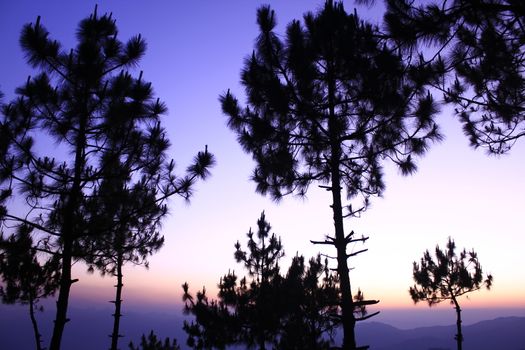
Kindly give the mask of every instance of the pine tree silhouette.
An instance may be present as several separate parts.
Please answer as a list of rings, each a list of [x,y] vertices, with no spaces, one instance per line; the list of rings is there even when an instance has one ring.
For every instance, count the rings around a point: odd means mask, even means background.
[[[142,335],[140,345],[136,347],[134,345],[131,341],[129,345],[130,350],[180,350],[176,340],[171,341],[168,337],[163,342],[157,338],[153,331],[151,331],[146,339],[146,335]]]
[[[174,163],[165,157],[169,143],[159,117],[167,112],[165,105],[153,95],[151,84],[143,80],[141,73],[137,79],[127,71],[137,66],[146,49],[146,43],[139,34],[124,43],[118,39],[116,23],[111,14],[99,16],[96,8],[91,15],[80,22],[77,34],[78,45],[66,52],[56,40],[52,40],[38,18],[36,22],[23,27],[20,42],[29,64],[42,71],[34,78],[29,77],[25,85],[17,89],[18,98],[3,106],[0,124],[0,175],[1,205],[11,196],[20,202],[24,212],[8,210],[6,206],[1,206],[0,217],[5,227],[23,224],[31,228],[35,249],[59,260],[59,281],[56,314],[49,350],[59,350],[66,323],[70,290],[76,279],[72,279],[71,268],[75,260],[84,260],[97,266],[108,265],[102,260],[98,261],[92,254],[111,260],[122,253],[122,263],[129,258],[146,256],[155,249],[141,252],[142,246],[135,246],[131,254],[123,238],[145,229],[161,219],[166,199],[176,194],[189,198],[193,184],[198,179],[206,176],[215,159],[207,150],[198,154],[183,176],[174,175]],[[36,140],[42,141],[48,134],[57,147],[35,147]],[[105,250],[110,241],[113,245],[115,255],[110,258]],[[115,311],[115,323],[120,316],[120,310]],[[20,188],[20,193],[14,194],[12,188]],[[117,281],[117,294],[122,282]],[[102,208],[108,211],[99,216]],[[117,295],[116,307],[121,298]]]
[[[461,327],[461,309],[458,300],[460,296],[480,289],[485,286],[488,290],[492,286],[493,278],[490,274],[484,277],[477,255],[474,250],[467,252],[465,249],[457,256],[455,243],[450,237],[445,251],[442,251],[437,245],[435,251],[435,261],[427,249],[419,264],[414,261],[413,272],[413,277],[416,284],[412,287],[410,287],[409,292],[414,302],[426,301],[430,307],[443,301],[448,300],[453,304],[456,312],[456,318],[457,334],[455,338],[457,342],[457,349],[462,350],[463,337]]]
[[[384,189],[382,161],[388,159],[398,165],[404,175],[416,171],[414,157],[424,154],[430,142],[441,139],[433,117],[437,110],[430,95],[420,83],[419,71],[411,68],[395,48],[391,48],[378,32],[377,28],[360,20],[356,14],[346,14],[342,3],[327,1],[324,7],[316,13],[306,13],[303,22],[293,21],[288,25],[283,41],[274,31],[276,24],[275,13],[267,6],[259,8],[257,16],[260,31],[254,52],[246,60],[241,79],[247,93],[247,106],[243,108],[229,91],[220,97],[223,111],[228,117],[228,125],[237,134],[239,142],[245,151],[251,154],[256,163],[252,178],[257,184],[257,191],[278,200],[289,194],[306,195],[310,185],[314,182],[331,192],[334,223],[334,235],[316,243],[333,245],[337,251],[337,268],[342,294],[341,317],[344,332],[343,349],[356,349],[354,309],[369,302],[362,301],[355,303],[353,299],[347,259],[355,254],[347,253],[347,244],[366,241],[366,237],[355,237],[353,232],[345,233],[344,218],[358,216],[366,209],[370,196],[381,194]],[[345,197],[350,203],[343,207]]]
[[[3,303],[12,304],[14,303],[29,304],[29,314],[35,339],[35,349],[42,350],[42,338],[36,317],[36,311],[43,311],[43,307],[38,305],[40,299],[53,296],[57,289],[60,277],[58,261],[57,256],[52,256],[46,261],[42,263],[39,261],[37,252],[33,247],[33,241],[31,237],[32,227],[22,224],[17,227],[17,231],[6,239],[0,236],[0,274],[3,284],[0,288],[0,295]]]
[[[285,253],[279,238],[274,234],[270,234],[271,228],[263,213],[257,222],[258,228],[256,232],[249,230],[248,235],[247,250],[242,250],[239,241],[235,245],[235,258],[238,263],[242,263],[249,275],[240,279],[231,270],[220,279],[218,299],[209,299],[204,288],[194,296],[190,294],[188,284],[183,284],[185,308],[185,313],[193,315],[195,320],[185,322],[183,327],[188,336],[187,344],[193,349],[224,349],[231,345],[240,345],[261,350],[268,349],[328,349],[331,343],[332,333],[339,323],[335,316],[340,300],[338,279],[329,270],[326,261],[323,265],[320,256],[313,258],[306,267],[302,256],[295,256],[286,276],[281,275],[279,262]]]

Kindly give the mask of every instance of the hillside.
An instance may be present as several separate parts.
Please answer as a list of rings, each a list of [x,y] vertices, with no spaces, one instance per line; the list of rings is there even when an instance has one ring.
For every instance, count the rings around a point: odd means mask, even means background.
[[[407,330],[401,330],[383,323],[369,322],[358,325],[357,333],[359,344],[365,344],[370,345],[370,349],[379,350],[444,350],[448,349],[452,350],[456,348],[454,337],[456,333],[455,325],[445,326],[424,327]],[[496,349],[515,350],[525,350],[525,317],[506,317],[484,321],[463,327],[464,339],[464,350],[492,350]]]
[[[445,326],[424,327],[407,330],[399,329],[383,323],[375,322],[365,322],[358,325],[357,336],[360,345],[369,344],[371,350],[455,350],[455,325]],[[492,350],[496,349],[513,350],[525,350],[525,317],[505,317],[476,323],[463,327],[465,339],[464,350]],[[71,321],[68,325],[64,339],[64,349],[88,350],[108,348],[109,340],[108,336],[111,325],[111,309],[79,309],[71,308]],[[172,309],[164,313],[154,312],[128,312],[123,319],[122,332],[125,336],[122,340],[121,349],[126,349],[130,340],[138,340],[141,333],[146,333],[153,328],[160,337],[176,337],[184,345],[187,338],[182,330],[182,317]],[[25,308],[0,305],[0,350],[34,349],[34,342],[30,324]],[[45,342],[49,339],[52,311],[37,315],[41,324]]]

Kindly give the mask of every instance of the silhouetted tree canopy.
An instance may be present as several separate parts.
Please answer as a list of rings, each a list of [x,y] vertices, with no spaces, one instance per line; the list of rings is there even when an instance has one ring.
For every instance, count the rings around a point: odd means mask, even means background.
[[[159,340],[152,330],[147,337],[143,334],[141,338],[140,346],[135,347],[131,341],[129,345],[130,350],[180,350],[180,349],[175,338],[172,342],[168,337],[163,341]]]
[[[466,0],[417,2],[405,0],[386,0],[387,10],[385,17],[388,32],[402,47],[414,51],[422,50],[421,62],[433,87],[443,93],[445,101],[454,105],[456,113],[463,124],[463,129],[474,147],[482,146],[487,148],[490,153],[500,154],[508,151],[525,133],[525,61],[524,57],[525,41],[525,2],[518,0],[484,0],[472,1]]]
[[[103,167],[106,175],[95,195],[88,199],[86,207],[92,220],[88,223],[89,230],[99,233],[95,236],[90,236],[82,240],[81,247],[89,251],[85,259],[91,272],[96,268],[103,276],[107,273],[116,278],[115,304],[113,330],[111,336],[111,350],[117,350],[118,346],[122,301],[123,277],[122,269],[125,263],[131,263],[148,267],[147,257],[160,249],[165,239],[158,231],[161,220],[167,212],[167,208],[163,201],[157,201],[157,189],[160,183],[160,177],[143,176],[137,181],[130,176],[137,165],[131,162],[121,163],[117,154],[113,154],[113,150],[121,148],[116,144],[110,145],[108,154],[103,157],[104,161],[109,163]],[[163,157],[162,152],[157,155],[153,151],[152,156]],[[144,148],[139,144],[135,149],[140,150]]]
[[[276,25],[276,14],[267,6],[261,7],[256,14],[260,32],[253,53],[247,58],[240,78],[247,96],[247,106],[242,106],[229,90],[220,97],[223,111],[228,117],[228,125],[237,135],[239,143],[245,151],[251,154],[256,163],[252,178],[257,183],[257,191],[278,200],[288,194],[306,195],[310,184],[317,183],[332,193],[335,234],[322,243],[334,245],[337,250],[338,271],[342,294],[342,319],[344,331],[344,349],[355,349],[353,297],[349,279],[346,246],[355,241],[353,233],[345,234],[343,220],[347,216],[357,216],[367,207],[369,196],[382,194],[384,187],[382,161],[391,159],[405,175],[416,171],[415,156],[423,155],[431,142],[441,138],[433,118],[437,110],[431,96],[424,86],[419,67],[412,67],[399,50],[394,47],[381,35],[376,27],[359,19],[356,14],[346,14],[342,3],[327,1],[324,7],[315,13],[307,13],[302,21],[293,21],[287,26],[285,35],[281,36],[274,32]],[[343,212],[343,198],[350,202]],[[350,203],[361,198],[356,207]]]
[[[340,326],[340,320],[337,316],[339,311],[340,299],[339,281],[336,274],[331,273],[326,260],[322,261],[320,254],[312,258],[306,264],[303,256],[295,255],[284,279],[282,287],[286,300],[284,307],[285,316],[279,340],[279,349],[329,349],[333,344],[334,331]]]
[[[427,249],[419,263],[413,262],[413,276],[415,283],[413,287],[410,287],[409,292],[414,302],[426,301],[430,307],[448,299],[456,311],[457,318],[456,323],[458,332],[456,336],[458,350],[461,350],[463,338],[461,328],[461,309],[458,300],[460,296],[480,289],[485,286],[488,290],[492,286],[493,278],[490,274],[484,276],[477,254],[474,250],[468,252],[464,249],[457,256],[455,243],[450,237],[444,252],[437,245],[435,249],[435,260]]]
[[[169,144],[165,131],[160,123],[160,116],[166,113],[166,107],[159,99],[155,98],[151,84],[142,78],[142,72],[136,79],[128,70],[135,69],[146,50],[146,44],[140,34],[122,43],[118,38],[116,24],[110,13],[99,17],[95,8],[93,14],[80,22],[76,35],[79,44],[71,50],[64,50],[58,41],[51,39],[49,33],[40,23],[40,19],[23,27],[20,42],[28,63],[41,72],[34,77],[29,77],[24,85],[17,89],[17,98],[3,106],[0,124],[0,205],[10,198],[20,204],[8,209],[5,205],[0,208],[0,217],[2,228],[9,231],[10,227],[24,225],[29,227],[36,250],[58,259],[60,277],[56,315],[49,350],[59,350],[66,321],[71,284],[77,281],[71,277],[71,267],[74,261],[84,260],[97,266],[106,264],[91,255],[102,251],[102,246],[108,242],[116,244],[114,227],[122,234],[129,234],[138,228],[155,224],[162,216],[166,199],[176,193],[188,199],[195,181],[206,176],[215,159],[207,151],[199,152],[185,174],[179,177],[174,174],[174,163],[169,161],[166,154]],[[153,250],[142,251],[135,245],[135,251],[126,257],[132,260],[143,257]],[[149,208],[159,206],[160,211],[150,215]],[[102,209],[106,210],[105,215],[99,215]],[[117,188],[107,189],[117,183]]]
[[[243,345],[251,349],[328,349],[332,341],[332,333],[339,322],[336,316],[340,301],[340,297],[337,278],[329,269],[326,262],[322,262],[320,256],[313,258],[306,265],[303,256],[294,257],[286,275],[280,275],[279,260],[285,255],[280,240],[275,234],[270,234],[271,228],[263,213],[257,223],[259,228],[255,233],[250,229],[248,233],[247,251],[243,251],[239,242],[235,244],[235,259],[246,268],[249,276],[239,279],[235,272],[230,271],[220,279],[218,299],[210,299],[204,289],[194,296],[190,294],[188,284],[183,284],[185,308],[185,312],[196,317],[191,322],[185,321],[184,329],[188,335],[187,345],[195,349],[224,349],[230,345]]]
[[[36,318],[35,311],[39,310],[42,311],[43,307],[38,305],[40,299],[49,297],[54,295],[58,287],[60,278],[59,259],[55,256],[48,257],[47,261],[39,262],[39,255],[34,246],[31,235],[32,227],[22,224],[17,227],[16,232],[7,238],[0,236],[0,276],[2,283],[0,287],[0,295],[3,303],[12,304],[14,303],[29,304],[29,313],[35,338],[36,349],[39,350],[43,349],[41,336]]]
[[[121,149],[121,139],[117,136],[126,131],[117,129],[112,131],[113,138],[108,140],[108,150],[103,157],[105,177],[95,195],[88,199],[86,207],[91,219],[88,225],[91,231],[99,233],[95,236],[90,236],[81,241],[81,246],[89,251],[85,259],[89,266],[89,271],[98,270],[104,275],[108,273],[117,279],[114,303],[115,307],[111,350],[116,350],[118,345],[122,300],[123,278],[122,267],[127,263],[149,267],[147,258],[161,248],[165,239],[159,232],[161,221],[167,213],[167,206],[164,199],[160,198],[158,189],[166,185],[166,180],[160,176],[143,176],[137,179],[134,175],[134,170],[141,165],[129,160],[122,162],[115,150]],[[213,157],[208,165],[200,159],[195,158],[195,168],[187,169],[187,180],[172,187],[170,195],[176,194],[187,200],[191,197],[195,178],[205,179],[209,175],[208,168],[213,165]],[[150,150],[152,162],[165,157],[164,153]],[[135,152],[143,152],[148,148],[138,142],[134,147]],[[210,157],[206,150],[200,157]]]

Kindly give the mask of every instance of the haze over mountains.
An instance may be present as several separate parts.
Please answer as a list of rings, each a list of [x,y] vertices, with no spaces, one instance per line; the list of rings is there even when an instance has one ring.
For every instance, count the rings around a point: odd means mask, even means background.
[[[365,322],[358,325],[357,335],[359,344],[369,344],[371,350],[454,350],[456,345],[454,340],[455,328],[452,318],[449,326],[440,326],[420,327],[412,329],[400,329],[381,322]],[[478,322],[470,325],[464,325],[463,330],[465,338],[463,350],[525,350],[525,317],[501,317],[490,320]],[[107,308],[72,308],[70,316],[72,320],[64,337],[64,349],[87,350],[108,348],[111,323],[111,310]],[[147,333],[152,329],[161,337],[177,338],[183,350],[188,348],[185,346],[186,336],[182,329],[183,317],[180,308],[166,309],[162,312],[130,311],[124,316],[121,333],[125,335],[121,344],[121,349],[128,349],[128,343],[132,339],[136,344],[142,333]],[[0,349],[5,350],[30,349],[34,348],[34,341],[28,316],[23,307],[13,307],[3,306],[0,310]],[[44,345],[49,339],[52,312],[46,312],[38,315],[44,336]],[[440,319],[436,316],[436,323],[441,323]],[[426,324],[429,320],[423,320],[422,324]],[[432,309],[427,314],[432,315]]]
[[[359,325],[357,333],[360,343],[371,345],[370,349],[379,350],[456,350],[456,342],[453,337],[456,333],[455,325],[445,326],[422,327],[409,330],[401,330],[385,324],[376,322],[370,322]],[[506,317],[484,321],[463,327],[464,339],[463,350],[493,350],[497,349],[514,350],[525,350],[525,317]]]

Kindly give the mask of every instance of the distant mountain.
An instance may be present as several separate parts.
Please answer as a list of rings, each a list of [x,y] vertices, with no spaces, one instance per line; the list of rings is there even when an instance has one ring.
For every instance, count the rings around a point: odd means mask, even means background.
[[[370,350],[456,350],[454,337],[456,331],[454,326],[423,327],[409,330],[402,330],[383,323],[373,322],[363,322],[358,325],[356,334],[360,345],[370,345]],[[525,317],[506,317],[478,323],[463,327],[465,339],[463,350],[525,350]],[[87,308],[71,308],[69,315],[72,321],[67,324],[63,341],[64,349],[86,350],[107,349],[109,345],[109,335],[112,323],[111,309]],[[165,309],[165,312],[128,311],[123,318],[121,332],[124,336],[121,340],[120,349],[128,349],[128,344],[131,339],[137,344],[141,334],[146,333],[153,329],[161,337],[177,338],[183,349],[187,349],[185,343],[187,338],[182,329],[183,317],[178,309],[172,310]],[[9,307],[0,304],[0,350],[34,349],[34,341],[26,308],[22,307]],[[45,312],[37,315],[40,322],[45,346],[49,341],[53,317],[52,308]],[[244,349],[242,346],[230,349]]]
[[[108,349],[110,344],[110,335],[113,320],[112,315],[113,310],[109,308],[77,308],[71,307],[68,314],[71,319],[66,325],[62,342],[64,350],[89,350]],[[128,345],[131,339],[137,346],[143,333],[148,334],[152,329],[162,339],[166,337],[175,338],[181,343],[186,344],[186,335],[182,329],[183,318],[181,311],[168,310],[165,312],[125,311],[121,323],[121,332],[124,336],[119,342],[120,349],[124,350],[129,349]],[[34,338],[28,313],[25,307],[6,307],[0,303],[0,350],[18,350],[35,349]],[[54,309],[50,308],[43,313],[36,313],[43,339],[43,345],[47,346],[51,337],[54,314]]]
[[[456,350],[456,343],[454,339],[456,332],[456,325],[446,326],[425,327],[406,330],[401,330],[385,324],[376,322],[358,324],[356,335],[359,345],[370,345],[370,350]],[[513,350],[525,350],[525,317],[505,317],[469,325],[462,328],[464,336],[463,350],[492,350],[496,349]]]

